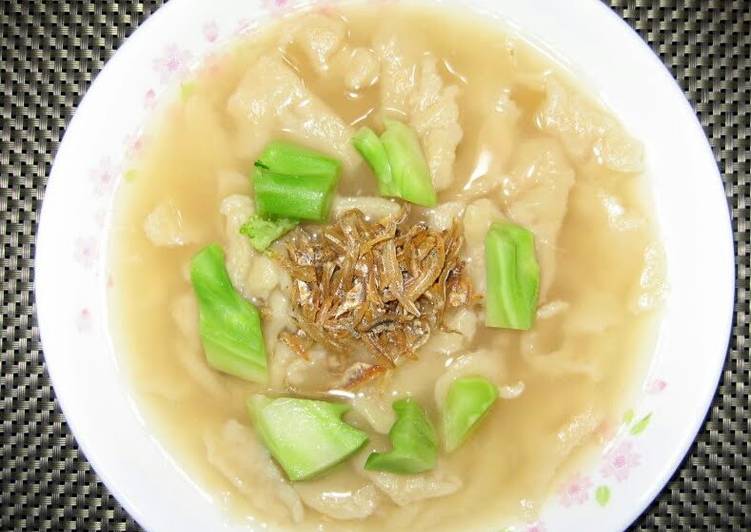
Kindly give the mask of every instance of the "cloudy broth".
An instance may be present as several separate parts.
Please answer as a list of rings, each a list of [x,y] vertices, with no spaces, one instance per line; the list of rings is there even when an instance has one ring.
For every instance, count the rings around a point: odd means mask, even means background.
[[[413,360],[360,393],[383,399],[408,394],[418,398],[436,421],[435,382],[460,357],[471,354],[500,387],[503,395],[480,427],[456,453],[442,455],[433,484],[461,485],[451,493],[401,505],[357,470],[370,447],[326,476],[300,487],[304,511],[297,526],[335,530],[458,530],[534,519],[542,504],[571,467],[597,452],[613,434],[648,361],[659,316],[660,250],[643,177],[620,150],[614,120],[574,83],[571,75],[520,38],[455,13],[384,5],[378,8],[352,7],[321,15],[343,21],[349,49],[371,49],[380,31],[393,31],[422,55],[434,57],[443,87],[455,86],[462,138],[457,147],[451,183],[439,192],[439,204],[453,202],[465,226],[467,258],[478,257],[471,226],[497,214],[539,229],[547,249],[540,256],[544,287],[533,331],[519,332],[483,327],[481,306],[470,309],[476,332],[457,339],[456,334],[439,330]],[[143,151],[133,162],[132,178],[120,186],[113,235],[113,314],[135,398],[164,445],[220,504],[228,504],[232,518],[253,519],[281,527],[293,526],[296,490],[273,493],[278,484],[257,467],[266,456],[256,443],[245,452],[243,445],[254,438],[244,403],[248,395],[265,387],[213,372],[203,358],[189,273],[190,257],[208,243],[221,242],[229,256],[245,244],[230,232],[232,209],[224,200],[232,195],[253,196],[247,176],[258,153],[228,106],[251,64],[282,47],[283,59],[304,82],[304,86],[349,126],[381,128],[383,76],[356,90],[342,81],[349,67],[332,60],[323,68],[312,63],[302,44],[284,40],[302,19],[298,17],[244,38],[204,65],[146,133]],[[358,492],[371,504],[368,517],[338,521],[306,504],[320,494]],[[346,165],[338,193],[343,196],[377,195],[375,180],[365,165]],[[585,104],[601,125],[588,132],[566,130],[559,114]],[[253,298],[266,317],[283,300],[284,290],[278,285],[266,290],[253,287],[253,273],[246,273]],[[255,145],[279,138],[305,141],[297,130],[281,126],[262,131]],[[353,410],[346,419],[370,431],[366,417]],[[387,436],[372,430],[370,446],[387,446]],[[416,221],[430,216],[424,209],[414,208],[409,215]],[[570,141],[575,135],[591,136],[580,144]],[[566,94],[553,102],[550,91]],[[273,372],[275,347],[268,351]]]

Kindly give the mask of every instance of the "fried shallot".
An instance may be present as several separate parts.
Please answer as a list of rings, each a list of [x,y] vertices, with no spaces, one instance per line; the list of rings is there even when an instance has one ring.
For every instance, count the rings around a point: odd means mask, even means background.
[[[456,220],[448,230],[434,231],[424,222],[408,223],[406,213],[370,222],[359,209],[344,212],[332,225],[300,227],[291,234],[279,258],[291,277],[291,299],[300,335],[323,346],[353,369],[345,380],[348,387],[355,387],[395,367],[403,357],[414,358],[416,352],[428,339],[431,331],[442,325],[446,309],[467,305],[472,298],[471,285],[460,252],[463,245],[462,231]],[[285,340],[303,353],[297,337],[290,335]]]

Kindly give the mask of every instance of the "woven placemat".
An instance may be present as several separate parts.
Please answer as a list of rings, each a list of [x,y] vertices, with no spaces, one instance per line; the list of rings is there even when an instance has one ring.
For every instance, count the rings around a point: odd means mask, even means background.
[[[139,530],[136,524],[110,495],[79,451],[55,400],[45,368],[35,317],[32,288],[35,230],[47,176],[58,143],[78,101],[104,63],[129,34],[160,5],[160,1],[54,0],[0,0],[0,84],[2,88],[0,146],[0,301],[2,333],[0,375],[1,418],[0,485],[0,530]],[[738,279],[735,323],[727,361],[719,391],[702,432],[673,480],[633,527],[639,530],[751,530],[751,428],[748,393],[751,385],[749,285],[751,258],[751,4],[748,0],[613,0],[611,4],[650,44],[674,74],[697,111],[724,175],[725,188],[732,211]]]

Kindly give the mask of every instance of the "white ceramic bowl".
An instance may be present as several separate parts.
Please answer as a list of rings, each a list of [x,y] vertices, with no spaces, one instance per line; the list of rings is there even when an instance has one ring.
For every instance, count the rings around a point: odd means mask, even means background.
[[[497,18],[552,54],[584,79],[646,147],[651,186],[667,256],[670,293],[658,343],[643,390],[633,406],[632,414],[595,465],[572,478],[546,507],[539,523],[520,525],[517,530],[622,530],[638,517],[671,476],[692,443],[711,402],[724,361],[732,315],[734,279],[732,239],[727,206],[715,162],[701,128],[683,94],[657,57],[624,22],[597,0],[446,0],[437,3],[464,6]],[[300,4],[292,0],[173,0],[146,21],[119,50],[96,79],[70,123],[54,163],[43,204],[36,259],[36,300],[45,358],[58,399],[81,448],[111,492],[143,527],[152,531],[213,531],[238,529],[153,438],[135,406],[108,331],[107,305],[109,278],[106,253],[112,198],[131,152],[138,150],[140,130],[158,100],[170,97],[193,64],[215,52],[225,42]]]

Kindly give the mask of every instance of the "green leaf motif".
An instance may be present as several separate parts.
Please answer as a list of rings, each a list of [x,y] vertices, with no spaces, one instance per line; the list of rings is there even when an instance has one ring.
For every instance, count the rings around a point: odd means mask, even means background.
[[[192,95],[196,88],[196,83],[192,81],[188,81],[182,83],[180,87],[180,96],[183,101],[187,100]]]
[[[129,168],[124,174],[124,178],[126,182],[134,182],[137,176],[137,172],[138,171],[133,168]]]
[[[595,497],[596,501],[599,505],[603,507],[607,505],[610,499],[611,495],[611,491],[609,487],[605,485],[601,485],[596,489],[595,493]]]
[[[646,429],[649,424],[652,414],[653,413],[649,413],[631,427],[630,432],[631,435],[637,435],[642,433]]]
[[[623,418],[623,422],[628,425],[634,418],[635,414],[633,409],[629,409],[624,413]]]

